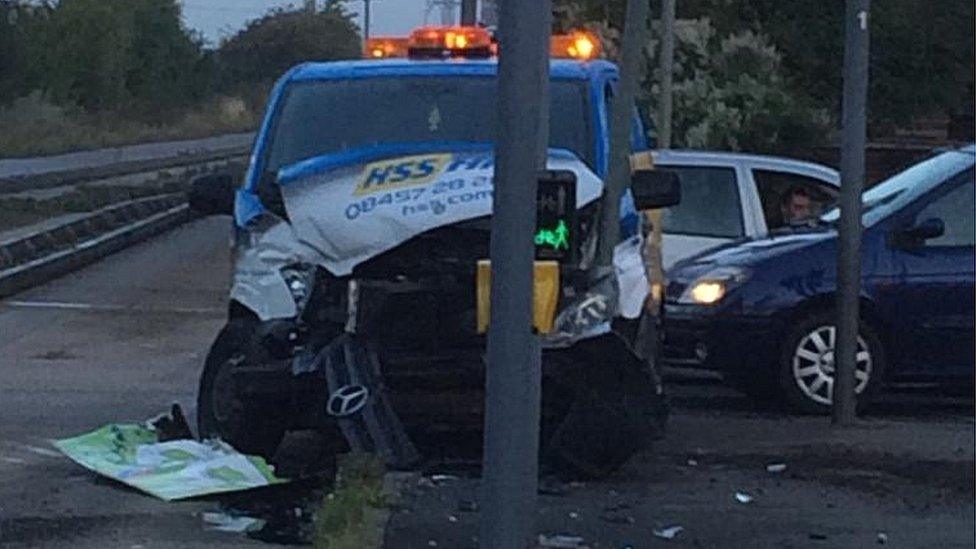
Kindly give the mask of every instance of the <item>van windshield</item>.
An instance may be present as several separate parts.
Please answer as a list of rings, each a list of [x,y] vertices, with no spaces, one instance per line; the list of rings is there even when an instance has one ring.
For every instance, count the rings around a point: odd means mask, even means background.
[[[383,77],[325,81],[293,84],[287,91],[272,130],[265,171],[274,173],[282,167],[306,159],[358,147],[387,143],[454,142],[493,142],[496,128],[496,98],[497,80],[493,77]],[[550,85],[550,147],[568,149],[592,166],[594,155],[584,82],[557,80]]]

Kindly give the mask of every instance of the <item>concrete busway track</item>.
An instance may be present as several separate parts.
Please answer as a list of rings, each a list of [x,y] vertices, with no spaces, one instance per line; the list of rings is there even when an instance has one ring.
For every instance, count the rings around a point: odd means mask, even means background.
[[[23,220],[0,224],[0,262],[0,297],[11,295],[84,266],[105,256],[186,222],[193,217],[185,204],[184,191],[190,178],[197,174],[221,170],[242,174],[251,135],[241,134],[188,142],[160,143],[23,160],[0,160],[0,209],[12,216],[36,216]],[[89,211],[77,212],[79,200],[90,201]],[[49,217],[41,218],[25,211],[50,211]]]

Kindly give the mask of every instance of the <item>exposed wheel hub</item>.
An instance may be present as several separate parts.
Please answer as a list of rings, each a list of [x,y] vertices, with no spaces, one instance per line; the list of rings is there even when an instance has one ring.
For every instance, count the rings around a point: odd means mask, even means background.
[[[824,353],[820,356],[820,364],[822,372],[829,375],[832,375],[835,367],[834,362],[834,352],[835,351],[831,350]]]

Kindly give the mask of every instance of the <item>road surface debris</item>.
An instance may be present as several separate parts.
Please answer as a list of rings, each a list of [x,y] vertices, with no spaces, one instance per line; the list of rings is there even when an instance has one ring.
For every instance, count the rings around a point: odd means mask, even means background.
[[[664,528],[653,530],[653,535],[658,538],[670,540],[673,539],[685,529],[679,525],[675,525]]]
[[[736,492],[734,495],[734,499],[738,502],[743,504],[747,504],[753,501],[753,497],[743,492]]]
[[[776,474],[777,473],[781,473],[785,471],[787,467],[785,463],[776,463],[772,464],[768,464],[766,467],[767,472]]]

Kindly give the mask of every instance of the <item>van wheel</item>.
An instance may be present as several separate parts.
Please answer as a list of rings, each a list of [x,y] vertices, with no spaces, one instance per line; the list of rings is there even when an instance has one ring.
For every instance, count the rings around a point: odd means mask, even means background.
[[[250,343],[252,323],[245,319],[230,320],[221,331],[208,353],[199,386],[197,405],[198,432],[201,439],[218,438],[228,443],[240,452],[268,457],[273,455],[286,431],[286,425],[278,419],[279,415],[265,403],[245,400],[236,386],[233,374],[235,369],[247,363],[251,354]]]
[[[780,356],[779,381],[782,394],[790,408],[801,413],[814,414],[829,414],[832,406],[835,366],[835,344],[836,332],[833,315],[825,312],[818,312],[805,317],[796,324],[786,339]],[[860,410],[881,387],[884,370],[884,355],[880,340],[872,328],[862,321],[859,328],[855,378],[855,392]]]
[[[541,452],[543,471],[564,479],[601,478],[620,468],[636,453],[649,447],[652,441],[663,437],[669,413],[667,399],[660,387],[655,386],[654,377],[645,370],[642,363],[614,333],[590,340],[582,341],[550,358],[554,361],[544,368],[543,391],[542,443]]]

